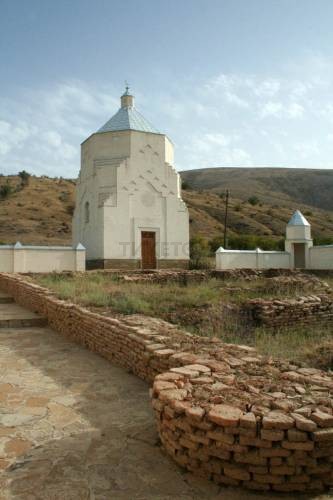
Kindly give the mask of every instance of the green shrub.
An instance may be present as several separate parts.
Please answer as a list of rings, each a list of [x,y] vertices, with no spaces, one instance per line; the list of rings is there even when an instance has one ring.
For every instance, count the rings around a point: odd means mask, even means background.
[[[265,250],[273,250],[278,251],[284,249],[284,239],[275,240],[276,239],[259,236],[251,235],[239,235],[235,236],[231,236],[228,240],[228,249],[249,250],[253,250],[259,247],[260,249]]]
[[[7,179],[7,182],[4,184],[0,186],[0,199],[6,199],[12,194],[13,190],[12,186],[9,183]]]
[[[210,247],[208,241],[204,238],[200,236],[196,236],[190,240],[190,269],[208,269],[212,267],[211,254]]]
[[[213,255],[220,246],[224,247],[224,237],[222,236],[219,236],[215,237],[208,242],[210,249],[210,250]]]
[[[316,246],[325,245],[329,245],[333,244],[333,237],[314,237],[314,245]]]
[[[259,202],[259,198],[256,196],[250,196],[252,197],[248,198],[248,203],[249,203],[253,206],[257,205]]]

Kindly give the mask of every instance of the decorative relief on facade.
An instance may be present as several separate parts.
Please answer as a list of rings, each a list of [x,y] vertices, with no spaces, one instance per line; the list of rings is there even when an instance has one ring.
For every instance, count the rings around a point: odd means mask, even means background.
[[[147,191],[141,194],[141,201],[144,206],[146,207],[150,207],[154,206],[156,202],[156,198],[152,192]]]
[[[95,158],[93,163],[95,168],[102,167],[107,167],[120,166],[120,164],[124,161],[126,161],[126,157],[120,156],[119,157],[105,158]]]
[[[185,202],[181,199],[179,199],[178,202],[178,212],[186,212],[187,210],[187,208]]]
[[[110,190],[100,191],[98,195],[98,206],[100,207],[104,205],[111,206],[116,206],[117,204],[117,194],[115,189]]]

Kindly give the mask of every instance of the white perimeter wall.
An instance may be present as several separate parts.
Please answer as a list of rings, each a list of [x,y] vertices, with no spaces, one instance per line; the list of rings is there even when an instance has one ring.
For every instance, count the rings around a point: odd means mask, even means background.
[[[37,273],[57,271],[85,271],[85,250],[80,244],[77,248],[67,247],[52,247],[24,246],[20,244],[14,245],[6,245],[0,246],[0,272],[12,272],[23,273],[32,272]]]
[[[216,270],[238,269],[245,268],[250,269],[289,268],[291,267],[291,255],[287,252],[277,252],[256,250],[250,251],[218,249],[216,253]]]
[[[321,269],[328,270],[333,269],[333,245],[322,246],[317,246],[309,248],[309,269]]]
[[[0,246],[0,272],[15,272],[13,271],[14,265],[14,258],[13,247],[5,246]]]

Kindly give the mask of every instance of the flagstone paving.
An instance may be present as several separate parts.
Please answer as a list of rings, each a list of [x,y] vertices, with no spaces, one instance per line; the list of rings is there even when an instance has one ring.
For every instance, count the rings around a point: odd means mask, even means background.
[[[148,394],[148,385],[123,369],[115,366],[85,349],[72,343],[45,326],[44,327],[0,329],[0,471],[0,500],[94,500],[127,499],[172,500],[208,499],[239,500],[244,498],[244,491],[222,488],[184,472],[165,455],[159,444]],[[257,494],[246,493],[246,497],[252,499],[260,498]],[[273,496],[260,495],[261,500],[267,500]],[[329,498],[326,494],[315,498]]]

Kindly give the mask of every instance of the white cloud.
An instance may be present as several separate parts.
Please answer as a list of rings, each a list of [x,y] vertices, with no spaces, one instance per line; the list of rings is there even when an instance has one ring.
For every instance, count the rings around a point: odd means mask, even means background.
[[[290,118],[300,118],[304,115],[305,111],[304,107],[301,105],[295,102],[292,102],[287,108],[287,114],[288,114]]]
[[[316,140],[312,140],[312,141],[295,144],[294,148],[298,155],[302,160],[304,159],[308,159],[309,157],[314,158],[320,153],[320,150],[318,142]]]
[[[238,137],[228,136],[222,133],[212,133],[210,132],[202,135],[194,135],[190,137],[185,149],[185,155],[191,169],[195,165],[200,164],[202,168],[216,166],[252,166],[252,162],[251,155],[246,151],[237,145]]]
[[[47,89],[39,89],[23,93],[16,101],[2,98],[0,104],[0,171],[15,173],[21,169],[38,174],[45,174],[76,177],[78,173],[79,165],[80,143],[107,120],[119,105],[119,98],[114,97],[108,90],[102,87],[89,87],[82,82],[62,83]]]
[[[247,108],[249,107],[249,103],[245,100],[241,98],[237,95],[234,93],[227,91],[225,94],[226,100],[230,103],[235,105],[241,108]]]
[[[158,86],[140,95],[137,88],[137,107],[160,130],[167,133],[176,145],[176,165],[181,169],[220,166],[269,166],[330,167],[333,163],[333,133],[327,132],[332,130],[333,114],[333,65],[323,58],[315,57],[286,68],[277,75],[221,73],[201,82],[188,76],[184,80]],[[58,82],[47,88],[24,90],[13,99],[4,96],[0,97],[0,172],[16,172],[23,169],[38,174],[42,174],[75,177],[79,169],[80,143],[103,124],[119,108],[119,92],[97,83],[88,84],[82,81]]]
[[[25,124],[27,123],[13,124],[8,121],[2,120],[0,122],[0,157],[8,154],[14,149],[21,149],[23,146],[26,140],[34,134],[36,130],[35,127]]]
[[[266,79],[266,80],[254,82],[256,81],[251,82],[251,87],[255,95],[260,96],[258,97],[271,98],[273,97],[280,91],[281,87],[281,83],[279,80],[275,79]]]
[[[264,118],[270,117],[287,119],[289,118],[293,119],[300,118],[304,115],[305,112],[304,107],[296,102],[293,102],[289,104],[284,104],[281,102],[271,101],[267,101],[264,105],[259,112],[259,117]]]
[[[51,131],[43,133],[42,136],[43,138],[46,142],[48,144],[52,147],[58,147],[61,145],[62,141],[62,139],[60,135],[57,131],[52,131],[51,129]]]
[[[282,103],[278,102],[268,101],[262,108],[260,112],[260,116],[263,118],[270,117],[278,117],[280,116],[283,109]]]

